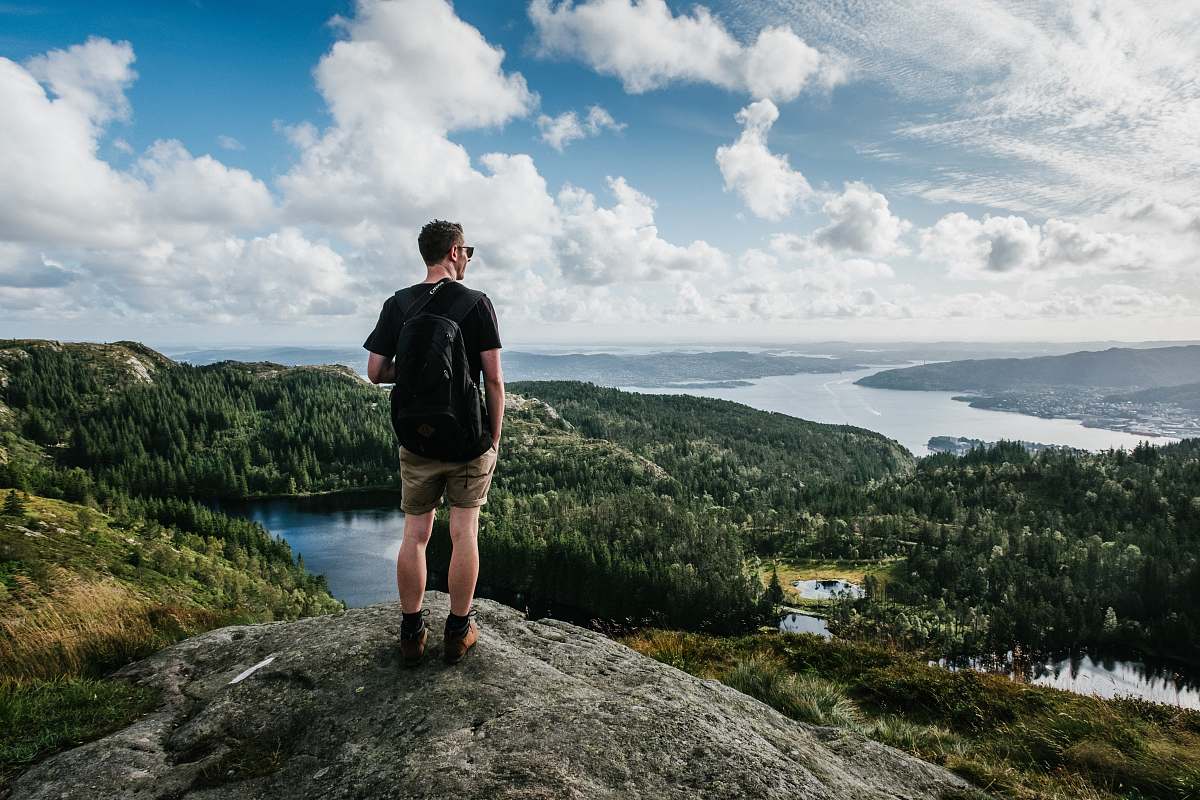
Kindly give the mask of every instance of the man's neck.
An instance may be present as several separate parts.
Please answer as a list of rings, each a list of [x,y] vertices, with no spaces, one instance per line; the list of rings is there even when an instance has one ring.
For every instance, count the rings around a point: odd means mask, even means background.
[[[449,278],[453,281],[456,280],[454,270],[441,264],[427,268],[427,276],[424,283],[435,283],[444,278]]]

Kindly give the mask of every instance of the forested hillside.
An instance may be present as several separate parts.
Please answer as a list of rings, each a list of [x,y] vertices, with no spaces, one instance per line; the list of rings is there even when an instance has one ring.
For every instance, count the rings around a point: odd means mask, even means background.
[[[1089,453],[1048,450],[1032,456],[1018,444],[1006,442],[959,457],[943,454],[923,458],[913,476],[843,495],[833,504],[813,496],[812,508],[838,520],[813,522],[810,533],[780,534],[777,549],[795,554],[904,553],[907,559],[887,588],[868,583],[869,599],[857,602],[855,619],[843,618],[847,635],[856,627],[881,631],[911,646],[930,644],[942,652],[1004,651],[1015,642],[1044,650],[1082,644],[1119,644],[1200,662],[1200,440],[1192,439],[1165,446]]]
[[[862,428],[811,422],[777,413],[757,411],[735,402],[687,395],[647,395],[574,382],[546,381],[511,383],[508,389],[544,400],[587,436],[613,441],[650,460],[677,479],[689,494],[709,496],[715,503],[737,507],[747,512],[798,510],[803,486],[830,483],[859,484],[912,471],[915,463],[911,454],[894,440]]]
[[[149,496],[222,497],[336,490],[372,484],[394,484],[396,452],[382,394],[343,367],[298,367],[230,362],[201,367],[173,363],[164,357],[136,359],[126,345],[44,344],[0,347],[0,366],[6,378],[1,398],[17,415],[7,426],[5,448],[23,449],[14,434],[42,447],[49,459],[18,459],[0,467],[0,485],[28,484],[36,490],[58,486],[72,500],[123,492]]]
[[[999,392],[1012,392],[1035,386],[1073,386],[1080,387],[1143,388],[1178,385],[1188,382],[1200,372],[1200,345],[1154,348],[1111,348],[1101,351],[1084,351],[1062,355],[1025,358],[970,359],[883,370],[859,379],[856,383],[866,386],[894,389]]]
[[[324,580],[293,564],[289,547],[248,521],[226,518],[180,500],[128,501],[108,514],[86,506],[6,491],[0,517],[0,677],[51,678],[67,675],[98,676],[106,669],[146,654],[184,635],[231,622],[289,619],[343,608],[328,594]]]
[[[11,456],[0,468],[0,485],[15,485],[43,495],[108,504],[126,497],[238,498],[248,494],[398,485],[395,445],[387,415],[386,393],[339,368],[284,368],[277,365],[225,363],[196,368],[167,361],[123,375],[111,373],[112,346],[22,343],[0,351],[6,375],[3,400],[11,410],[2,445]],[[745,566],[742,548],[729,511],[689,491],[665,469],[614,442],[587,437],[558,420],[546,406],[514,397],[505,430],[504,461],[483,516],[481,591],[574,619],[648,620],[690,628],[728,631],[755,624],[769,613],[756,578]],[[444,578],[449,553],[437,544],[430,550],[432,579]],[[761,413],[742,409],[747,419]]]
[[[698,630],[736,630],[767,618],[768,606],[746,566],[747,556],[903,558],[888,586],[873,580],[868,598],[833,621],[845,632],[881,635],[944,652],[1115,643],[1200,658],[1200,464],[1194,439],[1161,448],[1091,453],[1048,451],[1034,456],[1007,442],[960,457],[939,454],[916,461],[894,441],[862,429],[813,423],[717,400],[678,396],[646,396],[572,382],[512,383],[500,469],[482,519],[483,593],[575,619],[643,620]],[[339,369],[228,363],[193,368],[130,350],[114,361],[108,346],[23,344],[0,349],[5,376],[2,483],[76,501],[120,497],[234,497],[269,492],[396,486],[395,454],[384,392]],[[430,551],[432,580],[443,579],[449,551],[436,541]],[[120,373],[130,354],[150,366]]]

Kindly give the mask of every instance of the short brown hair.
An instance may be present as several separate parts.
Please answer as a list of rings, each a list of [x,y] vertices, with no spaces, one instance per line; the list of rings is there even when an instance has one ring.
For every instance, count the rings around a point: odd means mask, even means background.
[[[421,230],[418,239],[418,244],[420,252],[426,265],[430,266],[439,262],[455,244],[461,244],[463,240],[463,228],[461,224],[436,219],[426,224]]]

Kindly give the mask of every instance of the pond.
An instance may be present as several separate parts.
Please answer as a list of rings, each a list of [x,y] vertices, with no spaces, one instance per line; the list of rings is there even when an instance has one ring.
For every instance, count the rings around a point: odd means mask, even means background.
[[[1076,693],[1110,698],[1122,695],[1131,695],[1147,700],[1200,711],[1200,682],[1194,674],[1189,675],[1181,666],[1165,662],[1134,659],[1125,660],[1089,654],[1083,652],[1061,658],[1017,659],[1015,666],[1011,649],[1002,657],[948,661],[944,659],[928,662],[950,669],[969,668],[1007,676],[1016,681],[1068,690]]]
[[[808,614],[797,612],[789,612],[780,620],[778,628],[781,633],[810,633],[819,635],[827,639],[833,638],[824,619]]]
[[[260,522],[270,533],[286,540],[295,556],[303,556],[308,571],[325,575],[331,594],[353,608],[398,600],[396,566],[404,525],[404,515],[399,506],[399,494],[382,493],[329,495],[261,500],[213,502],[215,508]]]
[[[809,580],[793,581],[792,585],[796,588],[802,598],[811,599],[835,599],[842,596],[848,596],[856,599],[865,596],[865,590],[856,584],[844,580],[834,579]]]

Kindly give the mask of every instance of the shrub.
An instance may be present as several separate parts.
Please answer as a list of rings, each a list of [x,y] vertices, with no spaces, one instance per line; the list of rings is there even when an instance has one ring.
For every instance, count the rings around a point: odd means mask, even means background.
[[[810,724],[860,730],[862,722],[861,714],[855,705],[845,694],[842,686],[811,675],[793,675],[775,661],[759,655],[753,655],[747,659],[739,661],[723,680],[727,685],[766,703],[787,716]]]

